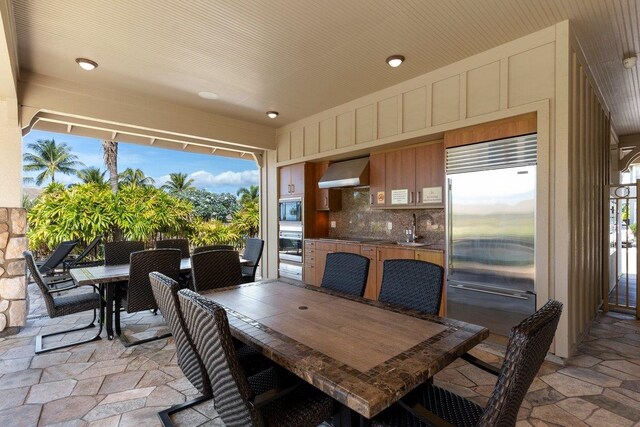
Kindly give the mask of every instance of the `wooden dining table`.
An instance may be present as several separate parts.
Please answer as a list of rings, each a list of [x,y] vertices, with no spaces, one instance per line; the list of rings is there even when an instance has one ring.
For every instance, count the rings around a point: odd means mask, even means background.
[[[317,287],[286,282],[279,280],[267,280],[223,289],[206,291],[201,294],[221,305],[227,310],[232,336],[261,350],[263,354],[338,401],[342,405],[360,415],[365,421],[373,417],[391,405],[489,336],[489,331],[483,327],[374,301],[344,295]]]
[[[69,272],[73,280],[78,286],[87,285],[94,285],[98,286],[106,301],[106,309],[102,321],[107,332],[108,339],[112,340],[114,336],[113,329],[113,299],[115,291],[115,287],[119,283],[128,281],[130,266],[129,264],[121,264],[117,265],[104,265],[71,269]],[[180,273],[188,273],[191,269],[191,258],[181,258]],[[251,260],[240,258],[240,265],[247,266],[252,264]]]

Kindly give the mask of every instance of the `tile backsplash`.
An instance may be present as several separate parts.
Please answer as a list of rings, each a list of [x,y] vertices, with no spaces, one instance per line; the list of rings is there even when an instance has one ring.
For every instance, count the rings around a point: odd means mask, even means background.
[[[329,237],[360,237],[398,241],[405,240],[405,229],[410,228],[412,224],[412,214],[416,213],[417,221],[417,233],[419,240],[431,244],[445,244],[445,222],[444,209],[372,209],[369,204],[369,189],[361,189],[347,188],[342,190],[342,210],[329,212],[329,220],[336,222],[336,228],[329,228]],[[387,225],[390,221],[393,229],[388,230]]]

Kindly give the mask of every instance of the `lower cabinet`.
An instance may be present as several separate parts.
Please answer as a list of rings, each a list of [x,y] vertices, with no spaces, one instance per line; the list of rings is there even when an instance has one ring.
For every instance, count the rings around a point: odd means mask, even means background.
[[[326,258],[329,253],[336,252],[346,252],[359,254],[366,257],[370,260],[367,284],[365,290],[364,297],[373,300],[378,300],[384,271],[383,270],[384,261],[391,259],[413,259],[425,261],[444,266],[444,253],[440,251],[394,247],[349,243],[341,243],[313,240],[305,240],[304,283],[320,287],[326,264]],[[440,315],[445,316],[446,286],[443,292]]]

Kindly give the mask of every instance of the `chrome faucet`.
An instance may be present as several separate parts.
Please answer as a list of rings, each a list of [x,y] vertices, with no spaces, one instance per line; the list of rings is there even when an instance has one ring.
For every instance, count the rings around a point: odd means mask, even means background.
[[[418,237],[416,234],[417,222],[416,213],[412,214],[412,225],[410,229],[406,229],[405,231],[407,243],[414,243]]]

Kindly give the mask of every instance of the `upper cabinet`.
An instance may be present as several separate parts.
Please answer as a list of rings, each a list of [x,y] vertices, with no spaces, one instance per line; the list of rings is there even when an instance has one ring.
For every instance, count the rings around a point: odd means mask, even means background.
[[[279,190],[280,197],[295,196],[300,196],[304,195],[305,189],[305,163],[300,163],[282,167],[280,169],[280,185]]]
[[[444,166],[444,145],[442,141],[430,144],[373,154],[370,158],[370,201],[372,207],[388,207],[429,206],[440,207],[443,203],[443,195],[445,179]]]
[[[385,153],[374,153],[370,155],[370,204],[375,207],[386,206],[385,186],[386,158]]]
[[[341,210],[342,206],[342,195],[340,190],[334,189],[325,189],[315,188],[316,196],[316,200],[315,202],[316,210],[321,211],[334,211]],[[315,165],[316,174],[315,181],[316,185],[325,173],[329,166],[329,162],[323,162]]]
[[[445,183],[445,154],[443,142],[415,147],[415,158],[416,164],[415,173],[416,199],[416,205],[441,205],[443,202],[443,194]]]

